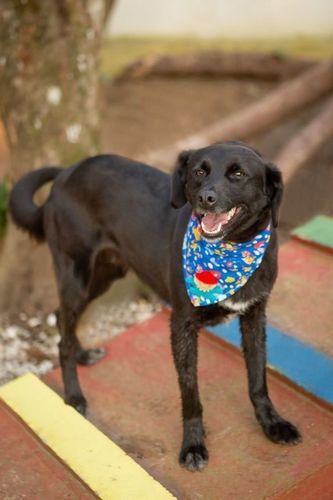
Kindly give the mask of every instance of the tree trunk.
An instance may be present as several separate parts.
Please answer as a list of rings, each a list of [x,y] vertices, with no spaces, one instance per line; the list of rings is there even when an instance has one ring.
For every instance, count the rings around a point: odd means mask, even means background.
[[[102,24],[105,18],[105,0],[89,0],[85,2],[78,0],[31,0],[24,2],[17,0],[4,0],[1,5],[0,20],[0,111],[6,134],[11,160],[9,171],[10,182],[16,181],[20,176],[28,171],[46,164],[70,164],[83,157],[97,152],[98,125],[97,102],[98,75],[97,60]],[[0,266],[0,312],[17,313],[24,310],[30,313],[40,310],[49,311],[55,306],[55,289],[50,272],[51,264],[45,245],[41,249],[25,235],[9,224],[2,252]]]
[[[273,53],[232,53],[220,51],[204,51],[191,54],[173,55],[151,55],[134,62],[127,67],[118,78],[120,80],[132,78],[144,78],[153,76],[164,77],[187,77],[192,76],[227,77],[235,77],[240,78],[249,77],[260,78],[268,80],[279,80],[289,78],[296,75],[315,64],[314,60],[280,56]]]
[[[141,159],[153,164],[157,164],[163,169],[169,170],[170,166],[174,164],[176,156],[181,150],[203,147],[211,143],[229,140],[242,140],[266,129],[287,116],[309,104],[330,91],[333,86],[333,59],[318,64],[293,79],[282,84],[265,96],[232,115],[212,124],[208,127],[169,146],[156,151],[146,152]]]

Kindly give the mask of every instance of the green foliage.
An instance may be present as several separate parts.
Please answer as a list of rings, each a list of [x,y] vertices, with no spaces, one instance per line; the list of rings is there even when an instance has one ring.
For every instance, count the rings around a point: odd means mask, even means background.
[[[7,205],[8,201],[9,191],[7,183],[6,184],[5,182],[0,184],[0,237],[2,237],[5,230],[7,219]]]

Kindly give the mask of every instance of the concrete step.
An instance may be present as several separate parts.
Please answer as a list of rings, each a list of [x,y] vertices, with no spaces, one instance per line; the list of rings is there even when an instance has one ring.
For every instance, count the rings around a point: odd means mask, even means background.
[[[281,413],[299,426],[303,434],[304,442],[295,447],[286,447],[273,444],[266,439],[255,420],[248,396],[245,370],[242,356],[226,344],[207,333],[201,334],[199,373],[210,457],[208,468],[202,473],[192,474],[179,467],[177,459],[182,436],[179,392],[171,354],[169,338],[169,319],[167,313],[161,313],[145,323],[136,325],[108,343],[108,356],[93,367],[80,367],[80,379],[89,403],[89,419],[179,499],[251,499],[266,498],[299,488],[303,481],[311,482],[326,466],[320,498],[329,498],[325,492],[328,488],[333,492],[333,477],[331,473],[333,464],[333,413],[283,382],[273,372],[268,375],[271,397]],[[47,382],[56,392],[62,393],[61,373],[56,369],[46,377]]]
[[[280,247],[279,256],[279,275],[269,303],[268,319],[272,324],[284,332],[333,357],[333,256],[329,253],[295,240],[291,240]]]
[[[86,500],[96,498],[94,494],[85,487],[79,478],[75,475],[55,457],[53,453],[42,444],[39,438],[15,413],[11,412],[9,407],[0,401],[0,498],[5,499],[75,499]]]
[[[26,374],[0,388],[0,398],[2,402],[0,408],[0,423],[5,424],[0,433],[2,444],[0,463],[0,486],[1,498],[8,499],[24,498],[59,499],[77,499],[100,498],[104,500],[133,500],[139,498],[150,500],[170,500],[174,497],[123,451],[87,420],[70,406],[64,404],[63,400],[33,374]]]

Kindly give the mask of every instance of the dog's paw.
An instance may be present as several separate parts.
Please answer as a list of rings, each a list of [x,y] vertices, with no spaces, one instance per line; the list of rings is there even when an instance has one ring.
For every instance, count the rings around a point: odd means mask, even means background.
[[[92,365],[94,364],[105,356],[106,352],[104,348],[96,348],[94,349],[84,350],[82,349],[78,350],[76,356],[76,360],[78,364],[83,365]]]
[[[298,444],[302,439],[302,437],[296,426],[285,420],[281,419],[279,421],[272,423],[265,427],[264,426],[264,431],[267,437],[272,441],[276,443],[294,445]]]
[[[180,464],[184,467],[190,471],[202,471],[208,463],[208,451],[204,444],[188,446],[182,449],[180,453],[179,460]]]
[[[84,416],[85,416],[87,408],[87,402],[84,396],[82,395],[74,395],[65,399],[66,404],[70,405],[71,406]]]

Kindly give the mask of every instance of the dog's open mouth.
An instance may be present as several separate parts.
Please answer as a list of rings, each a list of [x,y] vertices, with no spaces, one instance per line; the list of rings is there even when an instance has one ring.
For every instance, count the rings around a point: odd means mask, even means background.
[[[211,213],[207,212],[201,216],[201,227],[204,234],[209,237],[216,237],[220,235],[235,218],[239,213],[241,209],[240,207],[232,207],[229,211],[221,213]]]

